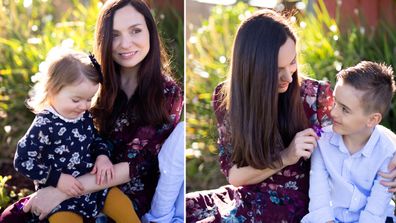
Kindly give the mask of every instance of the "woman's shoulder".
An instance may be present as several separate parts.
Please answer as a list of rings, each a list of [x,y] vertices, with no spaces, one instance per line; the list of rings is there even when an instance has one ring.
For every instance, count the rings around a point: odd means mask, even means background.
[[[224,102],[226,96],[225,93],[224,88],[227,83],[226,81],[219,83],[215,88],[212,97],[212,106],[215,114],[219,122],[220,121],[221,121],[225,115],[226,111],[226,106]]]
[[[302,87],[312,86],[319,87],[317,86],[324,87],[331,86],[330,82],[326,80],[317,80],[309,77],[305,77],[305,75],[302,79],[301,84]]]
[[[216,108],[218,108],[223,102],[225,98],[225,93],[224,88],[226,84],[226,81],[222,81],[224,82],[219,83],[215,88],[213,92],[212,98],[213,106]]]
[[[180,94],[182,91],[180,87],[172,77],[167,75],[164,75],[164,92],[166,95],[169,94]]]
[[[304,96],[317,96],[321,94],[327,94],[332,92],[331,89],[331,83],[325,80],[317,80],[307,77],[303,77],[302,81],[301,82],[301,95]]]

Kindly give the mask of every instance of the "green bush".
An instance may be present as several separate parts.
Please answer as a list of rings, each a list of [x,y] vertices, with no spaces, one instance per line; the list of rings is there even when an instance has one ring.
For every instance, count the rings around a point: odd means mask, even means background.
[[[217,148],[216,143],[217,138],[216,123],[211,106],[211,95],[215,86],[220,82],[225,80],[227,72],[233,39],[237,28],[242,18],[256,10],[244,3],[240,2],[233,6],[217,6],[213,8],[208,19],[202,22],[202,26],[193,28],[191,36],[187,43],[188,54],[187,59],[187,75],[186,79],[187,89],[187,160],[186,164],[187,172],[187,191],[191,191],[214,188],[226,184],[225,178],[219,171]],[[338,28],[337,21],[330,17],[322,1],[320,0],[314,6],[315,14],[306,14],[300,13],[295,16],[295,26],[299,40],[298,44],[299,52],[298,58],[300,73],[320,80],[325,79],[330,80],[334,85],[336,73],[341,69],[355,64],[362,60],[371,60],[385,63],[396,68],[396,29],[386,24],[381,24],[375,32],[370,33],[359,27],[352,26],[342,34]],[[396,105],[394,102],[389,116],[382,123],[394,131],[396,130],[396,121],[395,117]]]
[[[189,53],[187,59],[187,64],[186,83],[187,93],[186,97],[187,109],[186,115],[187,123],[186,133],[187,137],[187,156],[186,169],[187,191],[203,189],[213,188],[226,183],[224,176],[220,173],[217,158],[217,147],[216,143],[217,137],[216,123],[211,104],[211,97],[215,86],[226,78],[228,70],[232,45],[237,26],[244,17],[251,14],[255,9],[243,3],[238,3],[237,5],[224,7],[220,6],[214,7],[211,12],[211,16],[203,22],[201,27],[194,28],[191,36],[187,43],[187,49]]]
[[[1,176],[0,174],[0,213],[9,205],[28,195],[32,193],[32,191],[22,188],[24,189],[19,188],[19,189],[14,186],[13,187],[8,185],[7,186],[7,181],[11,179],[13,177],[11,176]]]

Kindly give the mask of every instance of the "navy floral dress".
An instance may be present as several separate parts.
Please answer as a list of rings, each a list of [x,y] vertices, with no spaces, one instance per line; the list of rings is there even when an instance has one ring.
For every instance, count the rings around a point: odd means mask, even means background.
[[[36,116],[31,126],[25,135],[18,141],[14,162],[16,170],[33,180],[37,189],[49,186],[56,187],[61,173],[68,174],[77,177],[88,173],[92,170],[97,156],[102,154],[110,157],[110,150],[112,146],[101,138],[94,127],[92,117],[90,113],[86,112],[79,118],[72,120],[67,120],[54,111],[53,109],[49,108],[38,114]],[[87,218],[94,217],[102,210],[108,190],[105,190],[66,200],[59,205],[52,211],[50,215],[59,211],[71,211]]]
[[[293,165],[284,168],[276,174],[258,184],[236,187],[229,185],[213,190],[203,191],[190,193],[186,195],[186,216],[187,222],[245,222],[258,223],[262,222],[269,223],[295,223],[300,222],[301,218],[308,212],[308,205],[309,201],[308,192],[310,163],[302,159]],[[301,92],[301,96],[305,111],[312,125],[314,124],[324,126],[331,124],[330,116],[329,115],[333,102],[332,92],[329,84],[309,79],[302,81]],[[213,102],[214,109],[218,122],[217,126],[219,134],[218,145],[219,143],[219,159],[222,172],[228,177],[229,171],[233,164],[231,160],[232,148],[230,137],[231,136],[229,118],[228,113],[220,106],[222,101],[221,84],[216,89],[214,93]]]
[[[110,137],[114,144],[114,163],[124,162],[128,162],[130,167],[130,175],[131,181],[118,187],[133,201],[135,210],[139,217],[148,212],[151,206],[151,202],[155,192],[159,177],[158,154],[163,143],[173,130],[179,121],[183,106],[183,95],[181,89],[172,80],[168,79],[165,84],[164,91],[165,98],[171,122],[158,126],[153,126],[142,123],[136,114],[130,110],[129,104],[139,107],[134,94],[129,100],[123,92],[119,92],[115,103],[123,105],[119,116],[117,117]]]

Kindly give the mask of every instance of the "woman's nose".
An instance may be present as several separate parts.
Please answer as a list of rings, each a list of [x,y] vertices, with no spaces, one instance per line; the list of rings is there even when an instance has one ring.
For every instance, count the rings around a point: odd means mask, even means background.
[[[289,68],[284,68],[283,74],[282,77],[282,81],[286,82],[291,83],[293,79],[292,78],[292,73]]]
[[[130,47],[132,41],[130,37],[126,36],[123,36],[121,40],[121,47],[127,49]]]

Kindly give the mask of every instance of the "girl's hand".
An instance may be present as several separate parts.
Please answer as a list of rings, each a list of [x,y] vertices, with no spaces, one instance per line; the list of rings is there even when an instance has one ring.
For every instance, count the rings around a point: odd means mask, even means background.
[[[316,140],[320,139],[312,128],[309,128],[297,133],[290,144],[286,149],[281,152],[282,161],[285,166],[292,165],[298,162],[301,157],[305,159],[311,158],[310,157],[313,151],[317,146]]]
[[[62,173],[58,181],[57,188],[62,192],[70,196],[74,197],[79,196],[83,194],[84,188],[82,184],[75,178],[71,175]]]
[[[114,175],[114,168],[112,163],[106,155],[100,155],[96,158],[95,167],[94,165],[92,172],[91,170],[91,174],[96,174],[96,184],[101,185],[106,183],[110,183],[113,179]]]

